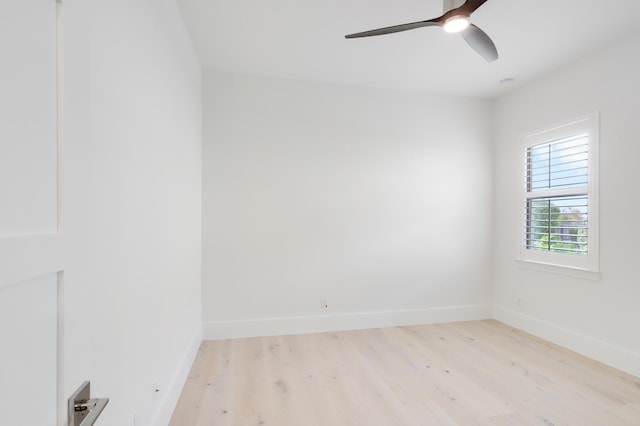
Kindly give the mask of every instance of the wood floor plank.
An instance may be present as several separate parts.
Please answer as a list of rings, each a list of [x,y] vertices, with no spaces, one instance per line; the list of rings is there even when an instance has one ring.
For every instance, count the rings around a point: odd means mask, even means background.
[[[170,426],[255,425],[296,426],[371,425],[492,425],[558,425],[595,426],[640,425],[640,379],[493,320],[316,334],[203,342],[194,363],[171,421]]]

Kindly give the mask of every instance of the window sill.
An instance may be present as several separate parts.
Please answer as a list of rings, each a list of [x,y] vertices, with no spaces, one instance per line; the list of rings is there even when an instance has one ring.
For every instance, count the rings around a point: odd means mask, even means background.
[[[600,272],[566,266],[521,259],[517,259],[518,266],[524,269],[540,272],[548,273],[586,280],[598,282],[600,281]]]

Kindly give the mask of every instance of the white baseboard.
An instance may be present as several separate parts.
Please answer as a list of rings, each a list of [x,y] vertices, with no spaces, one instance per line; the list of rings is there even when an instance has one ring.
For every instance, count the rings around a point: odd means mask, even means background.
[[[581,354],[628,373],[640,377],[640,354],[606,342],[556,325],[524,314],[504,307],[493,306],[493,318],[499,321],[534,335]]]
[[[369,312],[289,317],[255,319],[228,321],[214,321],[204,322],[204,340],[216,340],[233,338],[254,337],[311,333],[412,325],[487,319],[491,318],[491,307],[487,305],[474,305],[470,306],[459,306],[410,310]]]
[[[169,423],[174,410],[182,391],[202,341],[202,326],[200,323],[196,328],[180,361],[166,389],[163,394],[156,411],[150,424],[154,426],[167,426]]]

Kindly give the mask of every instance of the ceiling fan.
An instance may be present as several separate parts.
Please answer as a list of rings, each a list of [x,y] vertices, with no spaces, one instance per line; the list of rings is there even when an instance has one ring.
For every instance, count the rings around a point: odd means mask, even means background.
[[[443,0],[443,13],[440,17],[428,20],[392,26],[346,35],[347,39],[389,34],[429,26],[439,26],[448,32],[459,32],[470,47],[474,50],[488,62],[495,61],[498,57],[498,53],[494,43],[488,35],[478,27],[470,22],[470,15],[488,0]]]

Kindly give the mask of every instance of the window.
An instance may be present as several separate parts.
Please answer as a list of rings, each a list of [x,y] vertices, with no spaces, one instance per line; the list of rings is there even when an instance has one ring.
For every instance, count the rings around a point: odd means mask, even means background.
[[[523,147],[524,161],[524,186],[522,204],[523,211],[520,256],[522,260],[594,271],[598,270],[598,217],[596,170],[598,129],[596,115],[591,115],[570,123],[524,137]]]

